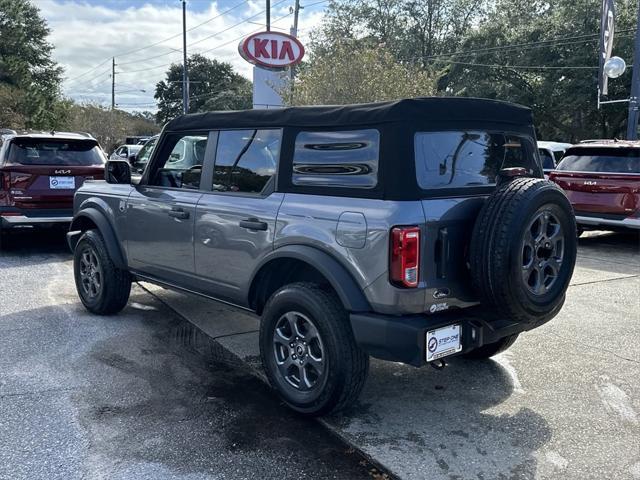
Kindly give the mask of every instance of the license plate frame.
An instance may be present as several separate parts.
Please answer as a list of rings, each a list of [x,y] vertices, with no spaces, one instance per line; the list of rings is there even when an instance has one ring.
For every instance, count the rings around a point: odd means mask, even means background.
[[[425,349],[426,361],[429,362],[458,353],[462,350],[461,336],[462,332],[461,328],[461,324],[453,324],[427,331],[425,336],[426,340]]]
[[[53,190],[76,190],[76,180],[75,176],[49,176],[49,188]]]

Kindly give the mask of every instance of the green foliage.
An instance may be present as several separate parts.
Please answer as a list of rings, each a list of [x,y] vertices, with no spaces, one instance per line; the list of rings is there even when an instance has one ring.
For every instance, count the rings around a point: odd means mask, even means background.
[[[252,108],[252,90],[251,83],[245,78],[235,72],[231,64],[195,54],[188,59],[188,66],[190,86],[190,92],[189,112],[194,113],[202,111],[239,109]],[[158,111],[156,115],[158,123],[162,124],[182,114],[183,105],[182,98],[182,64],[172,64],[166,74],[166,79],[157,84],[154,97],[158,102]]]
[[[111,110],[101,106],[89,104],[83,105],[68,103],[65,123],[60,126],[60,130],[79,131],[91,133],[98,141],[105,151],[110,152],[116,147],[123,142],[126,136],[151,135],[159,132],[159,126],[152,121],[153,114],[146,112],[131,114],[121,110]]]
[[[53,47],[47,41],[49,30],[45,22],[39,15],[39,10],[27,0],[0,0],[0,121],[3,125],[18,128],[55,128],[63,111],[58,104],[60,95],[61,67],[57,66],[51,57]]]
[[[381,101],[405,97],[425,96],[435,94],[435,82],[427,73],[411,65],[400,64],[394,56],[382,46],[374,48],[363,45],[354,47],[343,42],[334,44],[331,49],[324,49],[319,53],[314,53],[308,65],[302,67],[293,88],[293,95],[289,94],[288,103],[300,105],[321,104],[341,104],[359,102]]]
[[[601,1],[586,0],[578,5],[572,0],[422,0],[335,0],[330,3],[325,21],[314,33],[309,49],[312,53],[296,84],[296,102],[319,101],[329,97],[332,89],[340,90],[333,98],[341,103],[410,96],[405,84],[419,76],[436,82],[437,88],[426,92],[441,95],[474,96],[511,101],[530,106],[534,111],[540,139],[574,141],[586,138],[624,137],[627,113],[625,104],[606,105],[597,111],[598,38]],[[637,3],[631,0],[617,0],[616,29],[614,53],[631,62]],[[610,99],[627,98],[630,91],[631,71],[609,82]],[[357,73],[360,51],[381,51],[379,58],[369,57],[370,79]],[[376,76],[382,76],[380,83],[391,88],[379,96],[374,89],[363,94],[362,82],[375,83]],[[396,65],[406,74],[392,73],[398,77],[395,82],[384,77]],[[300,92],[320,92],[324,90],[325,94],[308,95],[309,101]],[[338,72],[351,69],[355,68],[354,77]],[[500,47],[529,44],[507,49]],[[555,40],[564,37],[573,37],[564,41]]]

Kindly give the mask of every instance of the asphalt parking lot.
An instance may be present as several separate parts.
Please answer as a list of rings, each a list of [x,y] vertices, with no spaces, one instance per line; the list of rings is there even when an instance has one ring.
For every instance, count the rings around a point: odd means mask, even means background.
[[[86,314],[75,297],[69,256],[59,244],[16,245],[0,255],[0,346],[0,478],[354,478],[382,475],[362,454],[402,479],[640,479],[640,236],[595,232],[580,240],[578,262],[563,312],[550,323],[521,337],[512,348],[492,361],[474,362],[454,359],[444,371],[375,361],[359,404],[347,413],[317,422],[302,420],[287,412],[261,382],[257,354],[257,320],[222,305],[144,284],[136,288],[129,306],[121,315],[104,319]]]
[[[250,370],[140,287],[135,287],[128,308],[119,316],[99,318],[88,314],[78,302],[73,284],[71,258],[61,235],[41,237],[20,234],[0,255],[0,480],[71,479],[317,479],[387,478],[360,454],[315,421],[301,419],[281,405],[264,384]]]

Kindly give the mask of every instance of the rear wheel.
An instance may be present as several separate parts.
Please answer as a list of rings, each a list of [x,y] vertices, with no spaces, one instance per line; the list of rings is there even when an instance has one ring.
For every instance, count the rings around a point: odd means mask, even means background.
[[[74,274],[77,292],[84,306],[93,313],[101,315],[107,315],[119,312],[126,306],[131,291],[131,278],[128,272],[117,268],[112,262],[101,235],[98,230],[88,230],[81,236],[74,250]]]
[[[272,296],[265,307],[260,328],[260,348],[263,365],[270,382],[287,405],[298,412],[309,415],[320,415],[343,409],[356,400],[364,384],[368,372],[369,358],[357,345],[352,334],[347,313],[333,292],[329,292],[312,283],[296,283],[282,287]]]
[[[464,354],[463,357],[469,359],[487,359],[504,351],[511,347],[515,342],[518,337],[518,334],[514,334],[501,339],[496,342],[485,345]]]

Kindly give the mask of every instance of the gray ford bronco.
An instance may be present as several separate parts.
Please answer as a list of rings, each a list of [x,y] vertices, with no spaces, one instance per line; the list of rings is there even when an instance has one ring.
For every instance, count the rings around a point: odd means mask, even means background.
[[[87,182],[75,195],[73,221],[67,238],[74,253],[75,282],[80,299],[89,311],[103,315],[118,313],[127,304],[132,281],[145,281],[218,300],[261,316],[260,347],[263,365],[271,384],[290,407],[303,414],[320,415],[346,407],[358,397],[368,372],[369,356],[416,366],[445,364],[443,358],[454,354],[482,360],[509,348],[520,334],[548,322],[562,307],[576,258],[576,224],[571,206],[561,189],[543,178],[530,109],[498,101],[457,98],[419,98],[383,103],[207,113],[182,116],[166,124],[140,180],[132,184],[129,163],[116,160],[106,163],[106,181]]]

